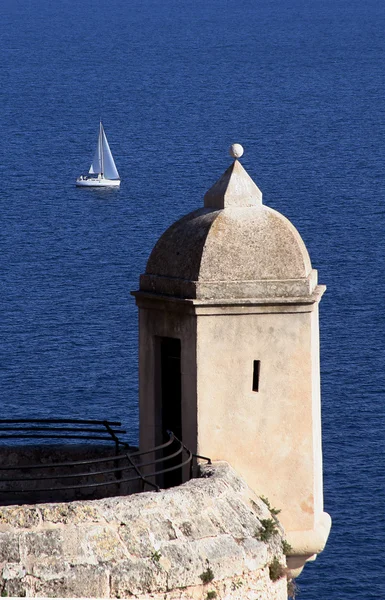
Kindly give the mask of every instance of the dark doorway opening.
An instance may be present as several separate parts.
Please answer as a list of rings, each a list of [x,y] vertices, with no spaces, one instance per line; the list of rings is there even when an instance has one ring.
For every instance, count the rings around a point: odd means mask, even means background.
[[[172,431],[178,439],[182,440],[181,377],[181,341],[176,338],[171,338],[165,337],[160,339],[161,371],[161,427],[164,442],[168,439],[167,430]],[[176,471],[164,474],[163,486],[168,487],[179,485],[182,481],[182,469]],[[178,457],[164,462],[164,469],[169,468],[178,463]]]

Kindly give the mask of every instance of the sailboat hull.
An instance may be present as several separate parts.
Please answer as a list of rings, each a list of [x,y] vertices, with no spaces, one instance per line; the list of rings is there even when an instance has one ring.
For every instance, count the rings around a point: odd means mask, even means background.
[[[79,187],[120,187],[120,180],[115,180],[104,178],[94,178],[82,179],[78,178],[76,181],[76,186]]]

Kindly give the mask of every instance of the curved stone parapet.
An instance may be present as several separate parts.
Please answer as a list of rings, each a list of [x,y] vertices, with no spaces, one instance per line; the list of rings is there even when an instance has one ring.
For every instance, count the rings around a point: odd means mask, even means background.
[[[287,598],[286,564],[282,549],[283,530],[277,521],[266,541],[258,539],[271,515],[265,503],[255,495],[227,463],[201,467],[201,477],[180,486],[159,492],[148,492],[130,496],[80,502],[0,507],[0,544],[1,588],[3,595],[35,597],[87,597],[153,599],[204,599],[208,598],[282,600]],[[278,573],[272,572],[272,564],[278,567]]]

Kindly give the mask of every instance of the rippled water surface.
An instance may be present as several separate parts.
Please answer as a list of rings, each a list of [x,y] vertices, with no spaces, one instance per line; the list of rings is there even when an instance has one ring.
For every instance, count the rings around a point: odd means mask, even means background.
[[[303,236],[327,292],[321,304],[321,320],[325,506],[335,520],[327,548],[299,579],[302,600],[385,599],[383,548],[385,511],[384,448],[384,269],[385,193],[384,176],[385,110],[384,59],[385,5],[377,0],[328,0],[309,3],[299,0],[211,0],[51,1],[2,0],[0,81],[1,267],[0,291],[1,415],[100,417],[121,418],[135,441],[137,428],[137,339],[136,308],[129,292],[135,288],[150,251],[162,231],[178,217],[202,205],[203,194],[229,164],[227,149],[234,140],[245,145],[244,165],[264,193],[264,202],[289,217]],[[121,190],[79,190],[73,185],[77,174],[89,168],[101,115],[122,180]]]

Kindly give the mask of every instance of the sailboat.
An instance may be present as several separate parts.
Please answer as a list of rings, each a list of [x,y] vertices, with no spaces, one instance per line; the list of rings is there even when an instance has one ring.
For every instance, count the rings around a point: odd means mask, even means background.
[[[116,187],[120,185],[120,178],[109,146],[102,122],[100,122],[98,142],[94,157],[89,170],[88,175],[82,175],[76,179],[76,186],[81,187]]]

